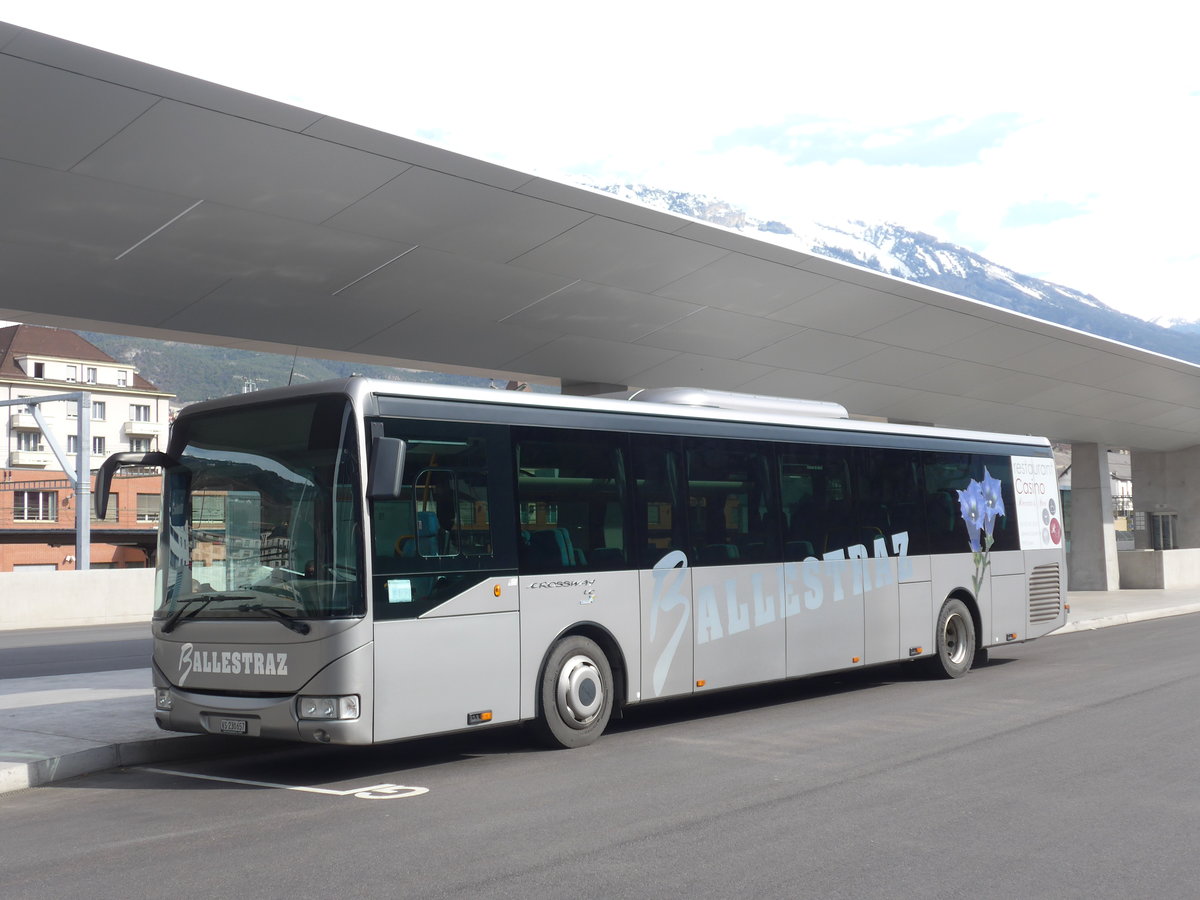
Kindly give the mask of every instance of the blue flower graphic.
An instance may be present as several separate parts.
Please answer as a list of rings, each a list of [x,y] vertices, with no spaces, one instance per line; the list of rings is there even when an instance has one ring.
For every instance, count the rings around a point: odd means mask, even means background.
[[[994,529],[997,518],[1006,514],[1002,494],[1002,483],[992,475],[985,466],[983,482],[972,479],[966,489],[957,491],[962,517],[967,530],[969,545],[974,557],[975,571],[973,578],[974,589],[977,597],[981,591],[986,570],[990,564],[990,550],[994,543]]]
[[[986,502],[982,487],[979,482],[972,480],[967,489],[957,491],[963,520],[967,529],[971,550],[975,552],[981,551],[980,534],[985,526],[985,516]]]
[[[1005,515],[1005,509],[1001,492],[1002,488],[1000,481],[990,474],[985,466],[984,473],[984,479],[980,485],[984,508],[984,528],[988,536],[992,535],[996,517]]]

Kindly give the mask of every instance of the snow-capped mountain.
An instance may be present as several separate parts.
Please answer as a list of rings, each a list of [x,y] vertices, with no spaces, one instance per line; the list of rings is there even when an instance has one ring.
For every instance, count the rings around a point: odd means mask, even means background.
[[[1161,317],[1149,320],[1153,323],[1169,330],[1195,334],[1200,334],[1200,319],[1191,320],[1179,318],[1168,318]]]
[[[792,224],[752,217],[746,211],[717,198],[636,185],[592,186],[632,202],[725,227],[761,239],[857,265],[1173,357],[1200,363],[1200,322],[1150,322],[1116,310],[1091,295],[1013,271],[960,246],[897,225],[848,222],[838,225],[816,224]]]

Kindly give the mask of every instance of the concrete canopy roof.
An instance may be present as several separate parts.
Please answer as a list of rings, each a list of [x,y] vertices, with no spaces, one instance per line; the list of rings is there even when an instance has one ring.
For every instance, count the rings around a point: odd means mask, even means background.
[[[855,414],[1157,450],[1200,445],[1200,367],[676,216],[645,208],[0,23],[0,318],[177,340],[494,375],[651,387],[682,385],[836,401]]]

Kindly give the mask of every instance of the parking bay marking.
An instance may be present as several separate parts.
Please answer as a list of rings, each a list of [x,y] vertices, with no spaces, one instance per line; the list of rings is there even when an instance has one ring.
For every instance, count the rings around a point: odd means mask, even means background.
[[[343,790],[290,785],[220,776],[209,775],[142,766],[135,768],[146,772],[259,787],[296,791],[339,797],[351,796],[361,799],[396,799],[421,795],[429,792],[429,788],[392,784],[388,783]]]

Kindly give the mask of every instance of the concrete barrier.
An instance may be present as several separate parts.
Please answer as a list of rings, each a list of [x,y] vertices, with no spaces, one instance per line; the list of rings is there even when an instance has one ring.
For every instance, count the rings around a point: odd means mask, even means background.
[[[153,611],[155,569],[112,569],[83,571],[0,573],[0,630],[137,622],[149,622]]]
[[[1117,553],[1119,568],[1121,589],[1133,589],[1166,590],[1184,588],[1200,588],[1200,549],[1189,548],[1165,551],[1139,550]]]

